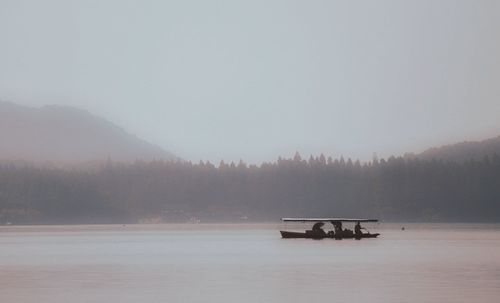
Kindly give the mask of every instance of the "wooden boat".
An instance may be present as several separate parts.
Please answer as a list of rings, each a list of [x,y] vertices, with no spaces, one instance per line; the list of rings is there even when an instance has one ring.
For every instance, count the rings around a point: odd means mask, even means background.
[[[289,239],[294,238],[319,239],[323,239],[327,238],[340,240],[343,239],[356,239],[358,240],[366,238],[375,238],[379,236],[379,233],[361,232],[361,229],[366,229],[361,227],[359,223],[370,222],[379,222],[375,219],[361,219],[339,218],[282,218],[282,222],[299,222],[306,223],[308,222],[315,223],[312,229],[304,232],[280,231],[282,238]],[[352,222],[356,223],[355,232],[346,229],[342,230],[342,222]],[[334,226],[334,230],[326,232],[321,228],[325,222],[329,222]]]
[[[360,235],[351,235],[341,236],[335,237],[337,236],[326,233],[324,234],[309,233],[309,231],[303,232],[280,231],[282,238],[299,238],[322,239],[326,238],[339,239],[343,239],[352,238],[350,239],[375,238],[377,237],[381,234],[377,233],[364,233]]]

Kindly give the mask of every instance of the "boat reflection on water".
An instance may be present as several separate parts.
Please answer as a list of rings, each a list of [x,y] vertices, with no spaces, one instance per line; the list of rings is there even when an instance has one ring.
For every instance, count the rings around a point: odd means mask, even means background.
[[[379,236],[379,233],[371,233],[361,226],[361,223],[372,222],[378,222],[378,219],[362,219],[340,218],[282,218],[283,222],[315,223],[311,229],[304,232],[280,231],[282,238],[297,238],[320,239],[328,238],[340,240],[343,239],[354,239],[359,240],[365,238],[375,238]],[[342,223],[355,223],[354,231],[350,230],[346,228],[342,229]],[[322,228],[326,223],[331,223],[334,229],[327,232]],[[367,231],[363,233],[362,228]]]

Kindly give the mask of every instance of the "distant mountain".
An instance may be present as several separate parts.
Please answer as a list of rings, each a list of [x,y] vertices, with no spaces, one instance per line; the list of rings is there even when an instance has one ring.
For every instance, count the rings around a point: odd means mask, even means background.
[[[166,160],[177,159],[174,155],[157,146],[144,141],[126,132],[121,128],[102,118],[93,115],[86,111],[66,106],[46,106],[39,108],[26,107],[6,102],[0,102],[0,161],[21,161],[39,163],[70,164],[76,164],[107,160],[126,162],[133,161],[137,159],[146,160],[159,159]]]
[[[431,148],[415,156],[426,160],[436,159],[449,161],[462,162],[470,159],[481,160],[486,156],[491,156],[495,154],[500,155],[500,136],[482,141],[468,141],[450,145],[446,145],[438,148]]]

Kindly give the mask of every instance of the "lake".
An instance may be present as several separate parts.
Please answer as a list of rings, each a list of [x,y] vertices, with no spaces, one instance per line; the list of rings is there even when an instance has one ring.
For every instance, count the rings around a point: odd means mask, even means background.
[[[374,231],[383,233],[379,239],[347,240],[335,240],[281,239],[279,234],[280,224],[188,224],[184,225],[36,226],[0,226],[0,302],[231,302],[311,302],[315,301],[354,302],[500,302],[500,225],[464,224],[380,224]]]

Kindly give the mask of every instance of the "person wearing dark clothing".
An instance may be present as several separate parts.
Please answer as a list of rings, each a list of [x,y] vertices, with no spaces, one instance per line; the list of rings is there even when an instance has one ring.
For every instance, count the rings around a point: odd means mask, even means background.
[[[357,222],[355,226],[355,235],[358,236],[362,235],[362,233],[361,229],[363,229],[360,224],[360,222]]]
[[[312,231],[313,231],[320,234],[326,234],[324,230],[323,231],[322,226],[325,224],[321,222],[320,222],[313,224]]]
[[[334,227],[334,236],[338,238],[342,237],[343,233],[342,228],[342,222],[338,221],[332,221],[332,223]]]

